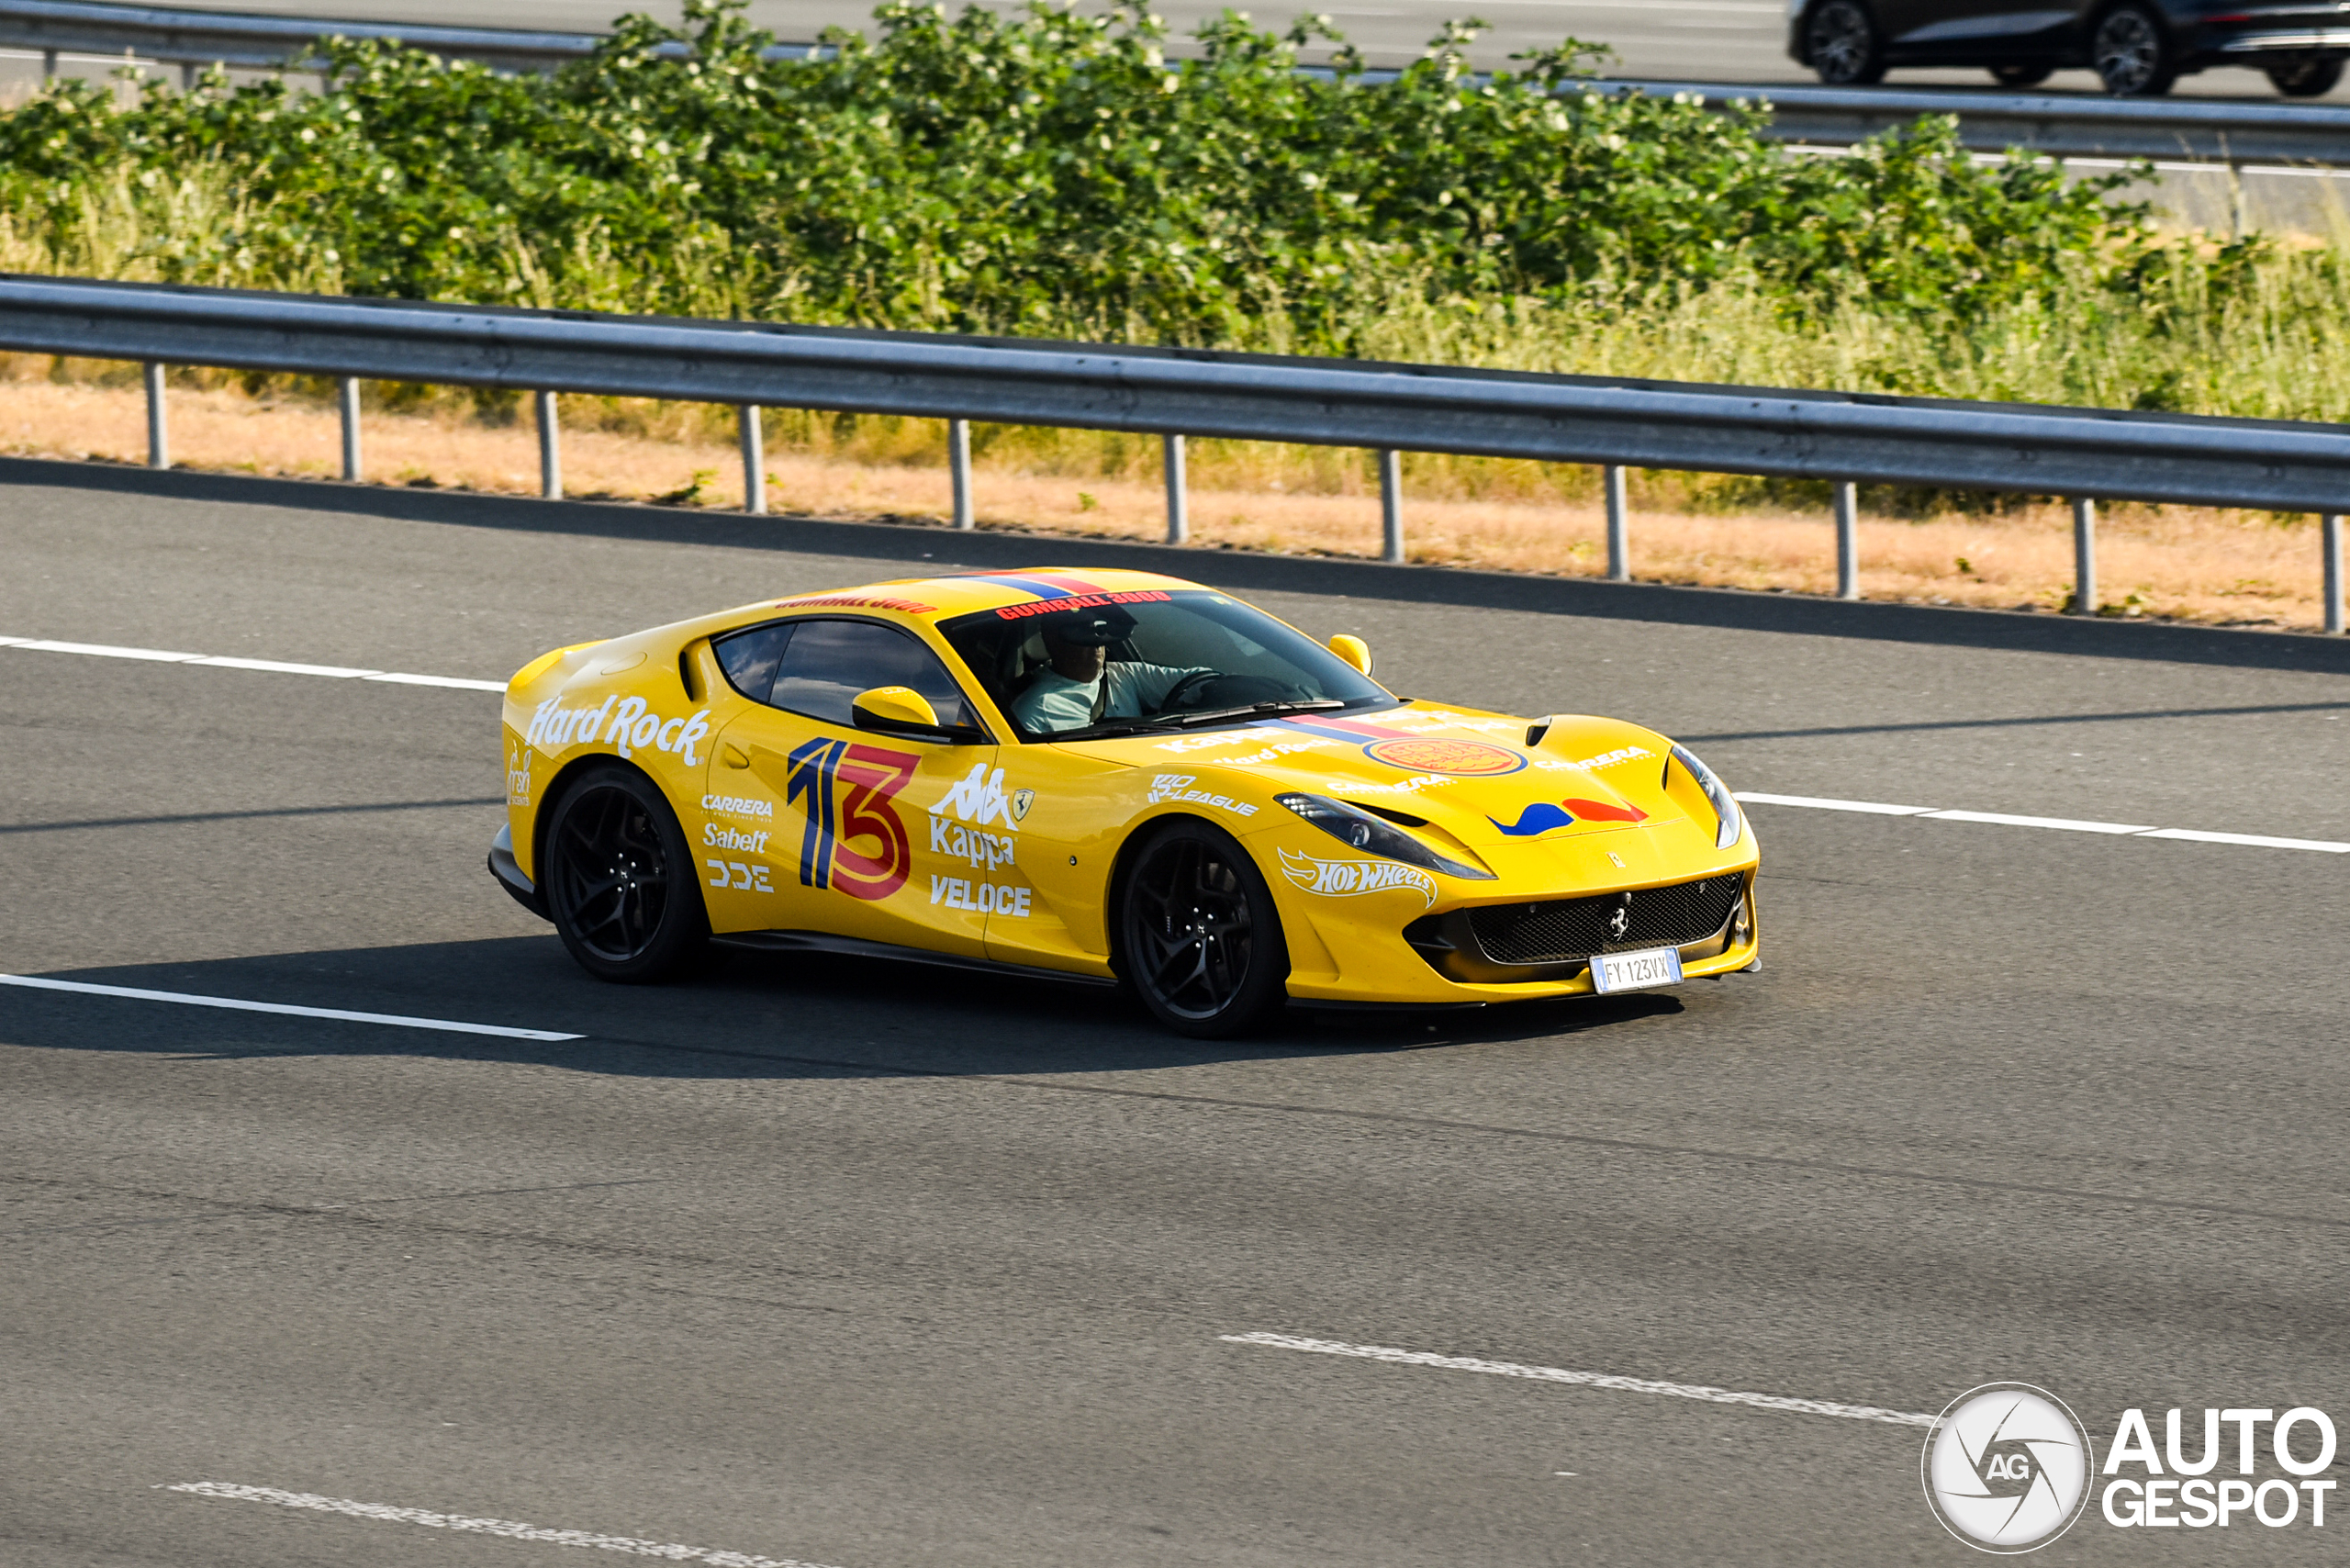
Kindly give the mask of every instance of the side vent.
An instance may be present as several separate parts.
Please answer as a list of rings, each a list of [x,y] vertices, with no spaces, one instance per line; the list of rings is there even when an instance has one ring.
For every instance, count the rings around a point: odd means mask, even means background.
[[[705,699],[694,655],[701,644],[696,643],[688,644],[679,652],[677,666],[681,683],[688,702],[698,704]]]

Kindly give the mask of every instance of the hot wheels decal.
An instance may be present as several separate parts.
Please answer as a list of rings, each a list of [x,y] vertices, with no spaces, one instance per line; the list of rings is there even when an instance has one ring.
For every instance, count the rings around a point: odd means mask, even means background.
[[[799,803],[806,815],[799,877],[803,885],[837,890],[868,902],[886,898],[903,886],[911,868],[911,848],[904,823],[890,801],[911,778],[920,759],[915,756],[844,741],[816,738],[795,749],[788,758],[786,804]]]
[[[1292,882],[1308,891],[1327,896],[1355,896],[1400,888],[1420,892],[1427,907],[1435,902],[1437,890],[1432,876],[1417,868],[1386,860],[1326,860],[1282,848],[1280,853],[1283,870]]]

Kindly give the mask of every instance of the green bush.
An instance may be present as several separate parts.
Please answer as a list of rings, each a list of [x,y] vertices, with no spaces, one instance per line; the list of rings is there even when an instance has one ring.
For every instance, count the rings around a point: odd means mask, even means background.
[[[1327,74],[1300,74],[1299,50],[1337,39],[1318,17],[1277,37],[1230,13],[1200,31],[1196,59],[1168,61],[1161,20],[1133,6],[1096,18],[1039,4],[1020,14],[894,4],[877,12],[877,37],[833,33],[820,60],[767,62],[735,0],[689,0],[685,34],[632,16],[593,58],[548,77],[508,76],[411,50],[336,44],[332,94],[306,95],[275,82],[183,95],[151,84],[123,109],[106,88],[62,83],[0,118],[0,204],[18,238],[65,259],[109,201],[140,235],[110,256],[122,275],[337,288],[358,294],[963,330],[1069,333],[1346,354],[1398,303],[1505,299],[1583,305],[1739,280],[1797,320],[1853,301],[1897,313],[1975,311],[2052,288],[2067,271],[2117,266],[2135,218],[2039,162],[1974,163],[1943,119],[1876,140],[1848,159],[1790,154],[1757,135],[1755,119],[1675,98],[1599,95],[1580,85],[1599,51],[1571,40],[1482,83],[1467,68],[1473,25],[1452,26],[1393,81],[1371,83],[1347,50]],[[195,183],[236,221],[196,233],[161,209]]]

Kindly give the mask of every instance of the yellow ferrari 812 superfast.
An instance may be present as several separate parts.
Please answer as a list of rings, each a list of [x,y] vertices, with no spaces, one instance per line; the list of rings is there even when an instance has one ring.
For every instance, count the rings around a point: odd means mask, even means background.
[[[1198,1037],[1229,1036],[1262,1025],[1284,1003],[1438,1007],[1648,988],[1758,967],[1754,838],[1729,790],[1696,756],[1648,728],[1596,717],[1519,718],[1396,697],[1373,681],[1371,650],[1347,634],[1322,643],[1222,591],[1150,573],[1045,569],[934,577],[771,600],[543,655],[514,675],[503,703],[509,812],[488,862],[508,891],[551,923],[582,968],[610,981],[651,981],[677,972],[710,943],[909,958],[1128,986],[1167,1026]]]

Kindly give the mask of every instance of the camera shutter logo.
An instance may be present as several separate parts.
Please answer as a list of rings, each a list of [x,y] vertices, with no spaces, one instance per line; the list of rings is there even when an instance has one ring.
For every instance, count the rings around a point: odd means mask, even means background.
[[[2031,1551],[2057,1538],[2077,1519],[2087,1502],[2092,1457],[2086,1431],[2068,1407],[2046,1391],[2022,1383],[1986,1384],[1961,1395],[1943,1411],[1927,1439],[1921,1462],[1924,1490],[1937,1518],[1961,1540],[1980,1550],[2003,1555]]]

